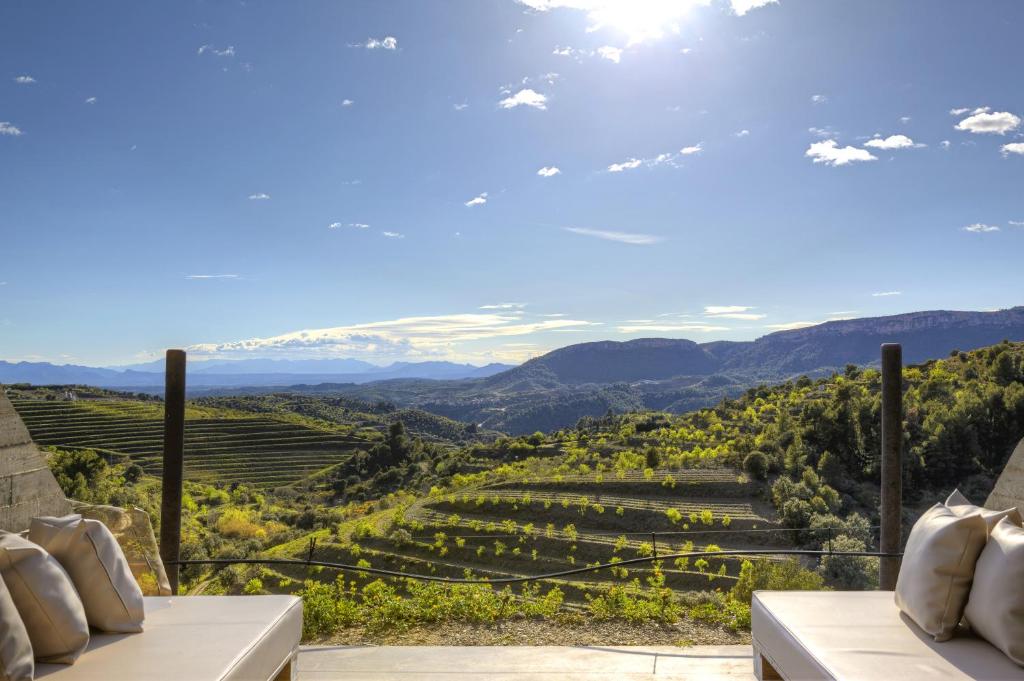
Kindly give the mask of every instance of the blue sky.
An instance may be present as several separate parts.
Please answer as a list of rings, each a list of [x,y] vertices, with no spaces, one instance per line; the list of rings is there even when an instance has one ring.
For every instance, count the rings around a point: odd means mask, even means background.
[[[394,360],[514,361],[573,342],[655,336],[748,339],[800,323],[937,308],[988,309],[1019,305],[1024,284],[1024,98],[1020,36],[1024,6],[1019,2],[796,0],[471,0],[443,2],[300,2],[65,3],[24,0],[0,4],[0,359],[113,364],[155,357],[166,347],[189,347],[195,357],[357,357],[383,363]]]

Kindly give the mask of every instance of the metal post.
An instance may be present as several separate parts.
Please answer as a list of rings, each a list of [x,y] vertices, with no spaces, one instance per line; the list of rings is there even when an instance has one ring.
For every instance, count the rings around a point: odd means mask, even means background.
[[[172,593],[178,594],[179,570],[178,562],[180,545],[184,438],[186,367],[186,355],[184,351],[171,349],[166,354],[164,439],[160,539],[160,554],[165,566]]]
[[[901,458],[903,433],[902,422],[902,350],[900,344],[887,344],[881,346],[882,369],[881,376],[881,495],[879,551],[883,553],[898,553],[901,548],[902,491],[902,469]],[[899,557],[882,557],[879,566],[879,587],[883,590],[894,590],[899,572],[900,562]]]

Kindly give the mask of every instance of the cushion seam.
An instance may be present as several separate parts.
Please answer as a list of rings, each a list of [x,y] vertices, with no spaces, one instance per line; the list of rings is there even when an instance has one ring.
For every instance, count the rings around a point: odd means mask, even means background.
[[[953,632],[947,630],[946,622],[949,615],[950,603],[952,596],[953,585],[956,575],[950,574],[948,582],[946,600],[940,622],[940,631],[932,636],[947,636]],[[958,561],[958,565],[963,565],[965,555],[975,532],[972,528],[969,532],[967,539],[963,547]],[[956,627],[957,622],[952,622],[952,628]]]
[[[101,558],[95,542],[88,531],[84,533],[90,545],[97,560],[102,568],[108,583],[118,599],[124,612],[125,617],[129,620],[134,620],[129,609],[116,585],[114,584],[108,569]]]

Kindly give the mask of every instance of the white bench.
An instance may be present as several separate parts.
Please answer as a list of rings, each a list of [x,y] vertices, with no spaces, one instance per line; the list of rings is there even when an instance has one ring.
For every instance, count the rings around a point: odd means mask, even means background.
[[[898,610],[891,591],[844,592],[814,591],[776,592],[760,591],[754,593],[752,605],[752,632],[755,676],[759,679],[783,679],[787,681],[810,679],[864,680],[893,679],[912,681],[919,679],[947,679],[989,681],[1024,680],[1024,670],[987,642],[968,634],[959,634],[949,641],[937,643]]]
[[[145,597],[145,631],[137,634],[93,634],[86,652],[72,665],[38,664],[35,678],[55,681],[239,681],[290,681],[296,678],[295,662],[302,631],[302,601],[295,596],[205,596]]]

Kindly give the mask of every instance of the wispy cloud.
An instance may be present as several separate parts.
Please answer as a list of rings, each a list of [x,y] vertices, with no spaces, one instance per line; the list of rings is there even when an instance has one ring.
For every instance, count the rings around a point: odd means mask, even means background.
[[[218,57],[234,57],[236,53],[234,46],[227,46],[226,48],[220,49],[208,44],[204,44],[198,48],[197,55],[202,55],[206,53],[212,54]]]
[[[836,130],[830,126],[820,127],[815,127],[813,126],[808,128],[808,132],[816,137],[824,139],[825,138],[834,138],[838,136],[838,134]]]
[[[380,233],[385,237],[393,239],[404,239],[405,235],[401,233],[390,231],[384,231]]]
[[[749,312],[754,308],[747,306],[706,306],[704,309],[704,316],[712,318],[723,319],[731,319],[747,321],[754,321],[763,319],[767,316],[765,314]]]
[[[465,102],[461,102],[463,103],[457,103],[453,104],[453,107],[455,111],[462,111],[468,108],[469,104]]]
[[[354,100],[345,98],[347,99],[342,99],[341,106],[345,108],[351,107],[355,104]]]
[[[999,226],[982,223],[973,223],[962,228],[963,231],[971,233],[988,233],[1000,231],[1000,227]]]
[[[623,49],[607,45],[597,48],[597,54],[603,59],[611,61],[617,64],[620,63]]]
[[[741,138],[746,137],[750,135],[751,134],[749,130],[747,129],[742,129],[732,134],[736,137]]]
[[[552,177],[561,173],[560,168],[553,166],[546,166],[541,168],[537,171],[537,175],[544,177]]]
[[[267,356],[307,356],[338,357],[359,356],[369,358],[440,358],[467,357],[470,351],[464,344],[488,339],[531,335],[562,330],[581,329],[596,324],[585,320],[562,319],[525,320],[519,315],[496,312],[420,316],[326,328],[305,329],[274,336],[219,343],[200,343],[187,348],[193,354],[210,357]]]
[[[808,321],[794,321],[792,322],[766,325],[766,328],[772,329],[777,331],[794,330],[815,326],[822,322]]]
[[[23,130],[8,122],[4,121],[0,121],[0,135],[7,136],[19,136],[23,134]]]
[[[701,153],[703,149],[702,142],[698,144],[684,147],[675,153],[661,153],[654,157],[646,158],[637,158],[633,157],[621,162],[610,164],[605,170],[610,173],[619,173],[624,171],[638,168],[642,166],[650,168],[665,165],[676,166],[681,157],[693,155]]]
[[[730,0],[731,9],[737,16],[742,16],[752,10],[770,5],[777,4],[779,0]]]
[[[35,78],[29,75],[19,75],[13,79],[15,83],[22,84],[34,84],[37,82]]]
[[[370,49],[371,50],[381,49],[386,50],[397,50],[398,46],[398,42],[396,38],[392,36],[388,36],[381,38],[370,37],[365,42],[359,43],[350,43],[349,47]]]
[[[270,195],[262,192],[258,193],[255,193],[248,196],[248,200],[258,201],[263,200],[268,200],[271,198]]]
[[[893,290],[891,291],[886,291],[871,293],[872,297],[889,297],[898,296],[902,295],[902,291]]]
[[[526,303],[516,302],[504,302],[502,303],[481,305],[478,309],[487,310],[523,310],[527,305]]]
[[[813,163],[823,163],[833,167],[846,165],[852,163],[878,160],[869,151],[851,146],[839,147],[835,140],[829,139],[824,141],[812,143],[806,151],[805,156],[812,159]]]
[[[823,104],[828,102],[828,97],[823,94],[815,94],[810,97],[811,102],[815,104]]]
[[[635,245],[651,245],[664,240],[660,237],[647,234],[613,231],[587,228],[575,227],[563,227],[565,231],[584,236],[605,240]]]
[[[94,104],[98,101],[96,96],[90,96],[84,100],[84,103],[89,104]]]
[[[958,122],[955,127],[958,130],[979,134],[994,134],[1003,135],[1017,129],[1021,123],[1021,118],[1011,112],[991,112],[988,107],[981,107],[973,111],[971,115]]]
[[[488,192],[482,192],[482,193],[464,202],[465,207],[472,207],[486,204],[487,202]]]
[[[333,222],[328,225],[328,229],[333,229],[335,230],[344,228],[363,229],[367,229],[371,226],[369,224],[356,222],[348,223],[337,222]]]
[[[920,143],[916,143],[910,138],[901,134],[896,134],[884,138],[880,136],[871,139],[865,142],[863,146],[874,148],[881,150],[893,150],[909,148],[918,148],[926,146]]]
[[[188,280],[203,280],[226,279],[239,279],[241,275],[235,274],[192,274],[185,277]]]
[[[628,323],[618,326],[617,329],[620,333],[626,334],[647,333],[708,333],[726,331],[730,329],[724,326],[695,323],[666,324],[662,323],[648,323]]]
[[[524,88],[500,101],[499,106],[504,109],[511,109],[520,106],[525,106],[541,110],[546,110],[547,106],[547,96],[529,88]]]

